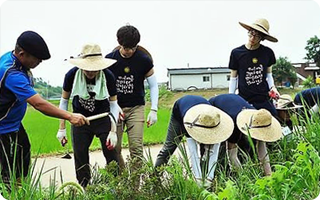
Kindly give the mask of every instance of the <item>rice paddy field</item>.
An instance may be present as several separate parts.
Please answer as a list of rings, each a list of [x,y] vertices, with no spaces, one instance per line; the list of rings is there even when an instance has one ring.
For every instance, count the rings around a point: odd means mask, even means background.
[[[315,199],[319,196],[320,188],[320,160],[319,156],[320,144],[320,119],[318,114],[308,117],[300,115],[291,116],[294,125],[293,132],[279,141],[268,145],[268,149],[273,173],[270,177],[264,175],[256,156],[250,157],[240,151],[243,170],[230,170],[226,161],[226,156],[221,148],[213,182],[210,186],[200,186],[194,181],[186,152],[186,148],[183,144],[178,147],[182,153],[182,158],[172,157],[168,165],[155,169],[151,157],[147,156],[142,167],[137,172],[130,172],[131,167],[136,163],[130,160],[120,175],[114,162],[110,164],[105,168],[99,169],[93,167],[91,184],[84,190],[76,183],[65,183],[59,187],[53,184],[46,188],[42,187],[38,178],[32,173],[20,181],[15,179],[11,180],[11,191],[5,187],[0,178],[0,189],[5,199],[78,199],[140,199],[151,200],[155,199],[208,200],[214,199],[225,200],[243,199],[264,200],[278,200]],[[38,156],[55,154],[65,151],[60,145],[56,137],[59,120],[47,117],[29,107],[23,122],[31,140],[32,154]],[[169,92],[161,94],[160,98],[157,124],[150,128],[145,128],[144,139],[145,144],[158,144],[164,142],[173,103],[177,99],[187,94],[201,95],[208,98],[221,93],[226,93],[226,90],[212,90],[210,91],[195,91],[175,93]],[[283,90],[279,92],[293,95],[299,90]],[[96,139],[91,146],[92,150],[99,148],[100,145]],[[70,135],[68,147],[72,152]],[[126,137],[122,144],[127,145]],[[146,108],[150,107],[148,103]],[[137,181],[141,183],[136,185]]]

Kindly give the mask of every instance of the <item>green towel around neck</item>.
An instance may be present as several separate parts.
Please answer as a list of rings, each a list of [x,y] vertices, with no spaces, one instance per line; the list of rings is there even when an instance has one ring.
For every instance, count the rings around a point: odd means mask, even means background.
[[[93,92],[95,93],[95,97],[93,97],[97,100],[104,100],[107,98],[109,98],[109,94],[107,88],[107,83],[105,75],[103,71],[101,69],[99,72],[96,76],[95,79],[95,85],[93,85],[87,84],[85,74],[82,72],[84,71],[80,69],[76,72],[73,84],[72,95],[74,96],[78,95],[81,98],[87,100],[90,98],[89,92]]]

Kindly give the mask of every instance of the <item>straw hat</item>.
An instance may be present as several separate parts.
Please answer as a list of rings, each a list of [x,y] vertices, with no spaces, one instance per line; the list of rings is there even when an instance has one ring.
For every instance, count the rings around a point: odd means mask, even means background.
[[[283,94],[283,96],[282,94],[277,102],[277,104],[276,109],[279,110],[291,110],[303,107],[304,106],[298,105],[296,105],[293,100],[291,96],[287,94]]]
[[[261,141],[272,142],[279,140],[282,136],[282,131],[280,123],[270,114],[270,112],[265,109],[261,109],[257,110],[253,109],[244,109],[238,114],[237,119],[237,125],[240,131],[244,133],[245,135],[249,135],[248,132],[250,132],[250,136],[253,138]]]
[[[68,61],[72,64],[73,64],[79,68],[84,70],[91,71],[96,71],[104,69],[112,65],[116,62],[116,60],[108,58],[103,58],[100,46],[96,44],[87,44],[85,45],[84,45],[81,52],[79,56],[74,58],[72,56]]]
[[[262,33],[265,35],[264,38],[272,42],[278,42],[278,39],[277,39],[269,34],[269,23],[266,19],[260,18],[262,19],[257,19],[255,22],[250,25],[240,22],[239,23],[241,26],[248,30],[253,29]]]
[[[219,143],[226,140],[230,137],[232,133],[234,128],[234,124],[232,118],[221,110],[215,107],[208,104],[200,104],[192,107],[187,111],[183,119],[185,129],[191,137],[200,143],[207,144],[212,144]]]

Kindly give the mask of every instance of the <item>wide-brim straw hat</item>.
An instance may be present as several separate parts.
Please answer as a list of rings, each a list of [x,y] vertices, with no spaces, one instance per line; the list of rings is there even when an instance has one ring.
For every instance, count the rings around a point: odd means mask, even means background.
[[[239,24],[243,27],[248,30],[253,29],[260,32],[264,34],[264,38],[272,42],[278,42],[278,39],[273,36],[272,37],[269,33],[269,23],[266,19],[260,18],[262,19],[257,19],[255,22],[250,25],[247,24],[242,22],[239,22]]]
[[[88,71],[98,71],[106,68],[111,66],[112,65],[117,62],[115,59],[105,58],[102,55],[101,49],[99,45],[95,44],[87,44],[85,45],[84,45],[81,52],[78,57],[71,57],[68,61],[79,68]]]
[[[276,109],[279,110],[293,110],[304,107],[301,105],[296,105],[293,100],[291,96],[287,94],[283,94],[283,96],[282,94],[276,104]]]
[[[278,140],[282,138],[282,131],[280,123],[270,114],[270,112],[265,109],[261,109],[257,110],[253,109],[244,109],[238,114],[236,122],[238,127],[240,131],[246,135],[249,135],[249,132],[252,138],[262,141],[269,142],[273,142]]]
[[[207,144],[214,144],[222,142],[228,139],[232,134],[234,127],[233,121],[231,117],[221,110],[211,105],[207,104],[200,104],[192,107],[187,111],[183,119],[185,129],[191,137],[200,143]]]

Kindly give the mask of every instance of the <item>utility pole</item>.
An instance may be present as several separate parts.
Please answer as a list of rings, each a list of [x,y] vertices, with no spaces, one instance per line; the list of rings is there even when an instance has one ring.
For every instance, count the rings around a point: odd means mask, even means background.
[[[49,79],[46,85],[46,98],[48,101],[49,97],[48,88],[49,86]]]

